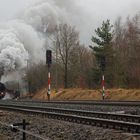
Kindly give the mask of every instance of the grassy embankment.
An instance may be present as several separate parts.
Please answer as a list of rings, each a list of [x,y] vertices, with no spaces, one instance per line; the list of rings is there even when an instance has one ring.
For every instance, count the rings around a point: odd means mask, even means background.
[[[101,90],[97,90],[81,89],[59,89],[59,90],[56,94],[53,90],[51,94],[51,99],[56,100],[101,100],[102,98],[101,94]],[[110,89],[105,91],[106,95],[106,97],[105,98],[109,100],[140,100],[140,89]],[[34,99],[45,99],[46,101],[47,97],[47,93],[46,89],[44,89],[35,94]]]

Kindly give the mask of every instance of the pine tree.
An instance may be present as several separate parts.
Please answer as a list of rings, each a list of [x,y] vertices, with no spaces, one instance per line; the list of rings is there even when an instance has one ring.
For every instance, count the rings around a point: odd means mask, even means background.
[[[102,26],[98,28],[95,30],[96,36],[92,36],[92,39],[91,39],[94,44],[97,44],[93,47],[90,47],[93,49],[93,53],[96,59],[96,65],[93,69],[93,79],[96,86],[99,86],[101,82],[101,76],[103,72],[106,78],[106,81],[109,87],[113,86],[113,68],[113,49],[112,44],[111,42],[113,37],[113,33],[112,28],[114,26],[111,25],[109,20],[108,19],[105,23],[103,20]]]

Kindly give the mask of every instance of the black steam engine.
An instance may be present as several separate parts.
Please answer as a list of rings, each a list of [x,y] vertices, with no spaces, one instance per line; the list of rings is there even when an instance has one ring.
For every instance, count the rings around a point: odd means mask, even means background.
[[[6,90],[6,88],[4,84],[0,82],[0,99],[1,99],[5,96]]]
[[[0,82],[0,99],[4,98],[6,94],[8,94],[12,97],[10,98],[13,99],[20,97],[20,92],[17,90],[10,90],[6,88],[5,84]]]

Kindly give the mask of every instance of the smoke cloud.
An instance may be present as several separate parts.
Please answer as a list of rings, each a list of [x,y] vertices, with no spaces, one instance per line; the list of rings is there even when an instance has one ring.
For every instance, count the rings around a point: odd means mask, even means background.
[[[22,14],[23,14],[22,19],[28,24],[29,24],[33,27],[38,31],[41,32],[45,32],[45,29],[47,29],[47,32],[50,33],[54,31],[55,26],[59,24],[64,21],[66,21],[66,17],[65,10],[61,9],[52,1],[41,0],[33,4],[26,9],[25,10]]]
[[[27,67],[27,62],[30,58],[32,61],[36,60],[39,54],[41,47],[42,44],[41,39],[39,39],[37,32],[29,25],[24,22],[19,20],[14,20],[16,21],[11,21],[6,24],[1,24],[0,27],[0,67],[6,72],[23,69],[23,68]]]
[[[46,45],[47,47],[46,40],[47,36],[51,35],[55,30],[55,26],[61,23],[67,23],[71,25],[76,27],[80,32],[80,38],[82,42],[88,45],[90,42],[91,37],[95,28],[98,27],[102,20],[106,20],[107,18],[111,19],[115,19],[123,13],[126,16],[133,11],[133,13],[137,13],[137,8],[130,8],[132,4],[132,0],[124,0],[123,2],[119,0],[118,1],[114,0],[109,0],[106,2],[103,0],[87,0],[85,3],[85,0],[33,0],[25,0],[32,3],[26,7],[23,11],[19,13],[15,19],[7,22],[0,24],[0,73],[5,75],[10,72],[19,71],[26,68],[28,61],[33,63],[37,63],[41,61],[41,60],[45,60],[45,56],[44,52]],[[133,0],[133,5],[138,5],[138,0]],[[128,6],[126,8],[126,2]],[[105,5],[103,6],[100,5]]]
[[[1,73],[5,75],[5,76],[11,72],[21,70],[27,67],[28,60],[29,61],[33,63],[37,63],[41,61],[41,60],[45,60],[44,47],[44,43],[46,39],[47,34],[50,34],[54,32],[56,25],[67,21],[67,15],[64,9],[60,9],[56,3],[52,1],[40,0],[35,2],[29,6],[22,12],[20,14],[17,18],[17,19],[9,21],[6,23],[1,23],[0,26],[0,68],[2,72]]]
[[[23,75],[24,78],[23,69],[27,69],[28,62],[29,63],[38,63],[43,60],[45,60],[45,46],[47,46],[46,41],[47,35],[52,34],[55,30],[56,25],[66,21],[67,16],[66,15],[65,10],[59,8],[54,2],[50,1],[42,0],[40,0],[33,3],[20,13],[16,19],[8,21],[8,22],[0,24],[0,67],[1,81],[3,82],[12,81],[12,79],[17,81],[21,81]],[[14,76],[16,72],[18,76]]]

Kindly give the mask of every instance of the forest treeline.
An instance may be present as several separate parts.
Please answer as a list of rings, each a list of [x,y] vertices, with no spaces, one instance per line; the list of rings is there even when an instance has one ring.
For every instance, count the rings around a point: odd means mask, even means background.
[[[103,23],[94,31],[93,29],[93,35],[91,38],[92,43],[87,46],[81,44],[79,40],[79,34],[77,30],[73,27],[67,24],[61,24],[56,27],[56,30],[53,36],[53,41],[51,49],[53,55],[51,69],[51,75],[52,87],[57,89],[60,88],[89,88],[93,89],[101,87],[102,74],[106,75],[105,76],[105,88],[140,88],[140,16],[139,14],[131,18],[127,18],[126,20],[118,18],[113,25],[110,20],[103,21]],[[34,64],[30,64],[27,73],[27,79],[30,92],[36,92],[37,90],[47,86],[47,75],[48,69],[46,64],[42,62],[42,63],[36,65]]]

